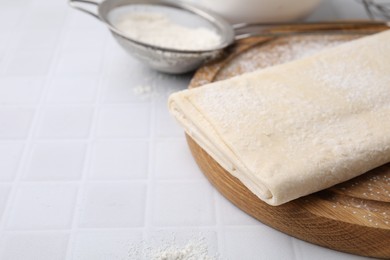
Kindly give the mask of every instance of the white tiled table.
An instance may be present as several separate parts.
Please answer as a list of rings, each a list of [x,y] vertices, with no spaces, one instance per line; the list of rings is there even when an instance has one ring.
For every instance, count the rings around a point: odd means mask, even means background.
[[[156,248],[175,235],[177,245],[182,246],[190,239],[197,236],[205,237],[211,254],[218,253],[222,259],[361,259],[356,256],[340,253],[303,242],[269,228],[244,214],[219,195],[203,176],[195,164],[186,145],[182,131],[168,114],[166,102],[169,93],[186,87],[192,75],[168,76],[152,71],[125,54],[116,44],[104,26],[92,18],[69,8],[64,0],[0,0],[0,259],[9,260],[29,259],[36,260],[79,259],[97,260],[102,259],[135,259],[129,252],[143,241]],[[364,17],[364,11],[352,1],[326,0],[311,19],[324,19]],[[141,95],[136,93],[140,86],[150,86],[153,90]]]

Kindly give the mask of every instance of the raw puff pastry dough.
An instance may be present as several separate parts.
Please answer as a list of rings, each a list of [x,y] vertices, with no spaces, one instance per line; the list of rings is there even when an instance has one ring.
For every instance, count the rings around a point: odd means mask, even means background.
[[[197,88],[172,94],[169,100],[169,109],[191,137],[223,167],[240,181],[261,199],[271,205],[279,205],[297,198],[329,187],[357,176],[390,161],[390,30],[370,36],[341,45],[300,60],[243,75]]]

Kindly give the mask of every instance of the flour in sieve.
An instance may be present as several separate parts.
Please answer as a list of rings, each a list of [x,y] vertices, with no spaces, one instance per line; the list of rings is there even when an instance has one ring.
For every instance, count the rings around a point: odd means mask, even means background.
[[[157,13],[129,13],[121,18],[116,25],[117,28],[130,38],[148,44],[156,46],[181,50],[204,50],[213,48],[218,46],[221,40],[219,35],[215,32],[209,29],[201,27],[195,28],[186,27],[173,22],[165,15]]]

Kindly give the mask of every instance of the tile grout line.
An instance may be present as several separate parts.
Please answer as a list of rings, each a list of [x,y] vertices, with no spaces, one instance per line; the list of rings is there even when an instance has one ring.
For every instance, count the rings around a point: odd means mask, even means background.
[[[214,188],[213,195],[214,205],[215,213],[216,225],[215,223],[217,234],[216,233],[217,241],[217,250],[219,257],[225,253],[224,251],[223,240],[224,236],[223,227],[221,219],[221,206],[219,202],[218,204],[218,191],[215,189]]]
[[[121,227],[115,228],[109,227],[111,228],[79,228],[79,230],[84,231],[94,231],[92,232],[99,231],[107,232],[114,231],[139,231],[143,229],[139,227],[131,227],[125,228]],[[65,232],[69,232],[69,229],[65,228],[63,229],[48,229],[44,230],[40,229],[22,229],[24,230],[19,229],[15,229],[7,230],[8,232],[23,233],[30,233],[41,232],[52,233]]]
[[[25,185],[34,185],[38,183],[43,184],[41,183],[48,184],[59,184],[63,183],[68,184],[77,184],[79,183],[81,179],[79,180],[68,180],[70,181],[64,180],[59,180],[55,181],[49,180],[48,181],[44,180],[35,181],[31,180],[24,180],[23,183]],[[107,180],[101,179],[103,180],[88,180],[88,182],[95,183],[109,183],[113,184],[120,183],[139,183],[139,184],[148,182],[146,181],[148,180],[138,179],[130,179],[132,180],[126,179],[111,180]],[[0,184],[8,184],[11,182],[0,182]]]
[[[9,182],[11,186],[8,196],[7,200],[2,216],[1,215],[0,230],[1,234],[3,234],[5,227],[6,220],[8,220],[8,216],[10,209],[12,203],[14,199],[16,191],[15,187],[19,177],[23,169],[22,165],[25,159],[27,151],[27,144],[29,140],[32,129],[32,125],[34,121],[34,117],[35,117],[38,110],[39,102],[38,102],[32,106],[31,105],[27,106],[29,108],[34,107],[35,111],[29,129],[29,134],[25,139],[19,140],[22,144],[22,151],[19,160],[15,175],[12,181]],[[28,7],[27,5],[22,13],[19,18],[18,25],[16,25],[8,40],[6,50],[6,54],[3,62],[4,66],[0,68],[0,76],[5,72],[10,62],[13,53],[12,51],[13,49],[11,45],[11,40],[13,36],[17,34],[15,29],[18,27],[21,22],[21,17],[28,12]],[[42,97],[43,93],[43,88],[39,99],[39,101]],[[1,105],[1,109],[7,106]],[[10,142],[12,142],[8,139],[3,139]],[[46,76],[45,80],[46,82],[47,78]],[[44,85],[47,83],[45,82]]]
[[[46,107],[62,107],[60,106],[69,107],[86,107],[91,106],[89,105],[94,103],[92,102],[79,102],[81,103],[73,102],[68,103],[64,102],[54,102],[50,101],[50,102],[45,100],[44,104],[45,104]],[[143,103],[134,103],[128,104],[130,103],[112,104],[103,104],[107,107],[113,108],[122,107],[134,107],[142,105],[146,105],[151,102]],[[33,105],[34,104],[20,104],[17,103],[13,104],[2,104],[2,106],[7,107],[13,108],[14,107],[29,107]],[[39,76],[26,76],[26,78],[36,78],[43,77],[38,75]],[[15,76],[8,76],[11,78],[18,78]],[[95,76],[99,76],[97,73]],[[64,76],[59,76],[62,77],[66,77]],[[86,76],[89,77],[91,76]]]
[[[105,65],[104,61],[109,47],[109,45],[106,37],[104,40],[105,41],[101,55],[100,74],[98,82],[97,81],[98,87],[97,92],[95,98],[95,102],[93,103],[94,111],[92,117],[93,118],[91,124],[89,131],[89,136],[87,140],[87,147],[84,162],[83,168],[83,172],[80,180],[76,198],[72,221],[70,229],[70,235],[66,252],[65,259],[72,259],[73,248],[76,235],[76,231],[78,230],[78,224],[80,220],[80,211],[85,191],[85,185],[88,180],[88,176],[91,165],[92,152],[96,135],[99,113],[99,105],[102,89],[102,83],[106,74],[104,69]]]
[[[146,241],[149,232],[152,228],[153,209],[154,203],[153,204],[154,188],[155,179],[154,181],[155,169],[155,154],[156,156],[155,149],[155,142],[156,138],[155,137],[156,133],[155,129],[156,123],[156,115],[155,108],[156,102],[154,97],[152,97],[150,103],[150,113],[149,122],[150,124],[149,129],[150,133],[149,138],[149,149],[147,161],[148,161],[148,174],[146,191],[145,206],[145,215],[144,219],[145,219],[144,225],[143,240]]]
[[[112,184],[121,183],[129,183],[146,184],[148,183],[148,179],[144,179],[140,178],[138,179],[117,179],[113,180],[107,179],[89,179],[88,182],[93,183],[108,183]],[[31,180],[23,180],[23,185],[28,186],[28,185],[45,184],[55,184],[53,185],[65,183],[66,184],[77,184],[81,181],[79,180],[41,180],[37,181]],[[175,184],[183,184],[204,183],[208,183],[204,180],[200,180],[194,179],[187,180],[183,179],[184,180],[166,179],[167,180],[162,179],[164,180],[153,180],[153,183],[164,184],[168,183]],[[14,182],[12,181],[0,181],[0,185],[9,185]]]
[[[26,165],[31,154],[34,139],[34,135],[38,124],[45,95],[49,87],[50,81],[53,76],[55,66],[49,66],[50,68],[46,75],[43,81],[43,86],[37,103],[33,106],[35,110],[32,117],[27,137],[24,140],[23,150],[20,159],[19,164],[17,168],[17,172],[12,182],[12,186],[9,193],[7,201],[1,221],[0,226],[0,232],[3,234],[6,229],[6,223],[8,222],[12,207],[16,199],[16,195],[22,179],[25,169]],[[59,57],[61,43],[61,37],[65,27],[65,20],[60,29],[60,35],[56,41],[60,44],[54,49],[50,64],[55,64]],[[66,19],[67,14],[66,12],[65,17]]]
[[[294,237],[290,236],[291,245],[293,253],[293,259],[296,260],[300,259],[299,256],[299,248],[298,248]]]
[[[101,141],[137,141],[147,141],[151,140],[150,137],[99,137],[100,142]],[[40,137],[36,137],[36,141],[39,142],[49,142],[53,141],[66,142],[78,142],[84,140],[86,139],[77,137],[73,138],[64,138],[60,137],[56,138],[49,137],[51,138]],[[183,139],[184,138],[178,137],[162,137],[164,138],[158,137],[153,138],[154,141],[182,141]],[[4,139],[0,139],[0,143],[7,142],[13,142],[12,140]],[[93,104],[91,105],[92,104],[88,105],[89,108],[94,106]],[[30,108],[33,106],[29,106]]]
[[[106,227],[108,228],[103,227],[89,228],[91,227],[82,228],[78,227],[77,230],[80,231],[94,231],[92,232],[101,231],[105,232],[116,231],[143,231],[145,227],[139,226],[136,226],[132,227]],[[159,226],[158,228],[161,230],[169,230],[173,229],[178,230],[187,230],[192,228],[196,228],[196,229],[208,231],[213,230],[211,231],[216,231],[216,227],[214,225],[190,226],[163,225],[165,226]],[[9,232],[29,233],[40,232],[55,233],[58,232],[67,232],[70,230],[67,228],[59,228],[49,229],[43,230],[38,228],[36,229],[10,229],[6,231]],[[231,226],[233,227],[228,227],[231,228],[241,228],[241,226]],[[253,226],[242,226],[245,228],[253,228]]]

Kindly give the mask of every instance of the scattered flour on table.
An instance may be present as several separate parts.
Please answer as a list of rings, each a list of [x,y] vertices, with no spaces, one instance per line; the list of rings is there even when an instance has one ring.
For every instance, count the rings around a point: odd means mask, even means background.
[[[207,246],[204,242],[198,241],[190,241],[183,247],[179,247],[171,245],[167,247],[154,250],[151,256],[151,260],[215,260],[216,258],[209,255]]]
[[[121,18],[116,25],[117,28],[129,37],[135,40],[152,45],[156,46],[181,50],[203,50],[213,48],[219,45],[221,38],[217,33],[209,29],[203,27],[193,28],[186,27],[173,22],[165,15],[157,13],[129,13]]]
[[[150,75],[143,78],[137,85],[133,85],[130,89],[132,95],[141,100],[162,99],[168,98],[170,94],[185,89],[190,79],[189,75],[171,75],[160,73],[150,72]]]
[[[133,89],[134,94],[138,96],[150,96],[154,91],[152,86],[148,85],[137,85],[139,86],[135,86]]]
[[[209,251],[208,245],[203,237],[189,239],[184,246],[179,246],[177,242],[175,237],[174,237],[168,241],[160,241],[159,246],[155,247],[151,246],[146,242],[142,242],[142,245],[133,247],[129,252],[129,259],[150,260],[216,260],[220,259],[216,256],[211,254]]]

